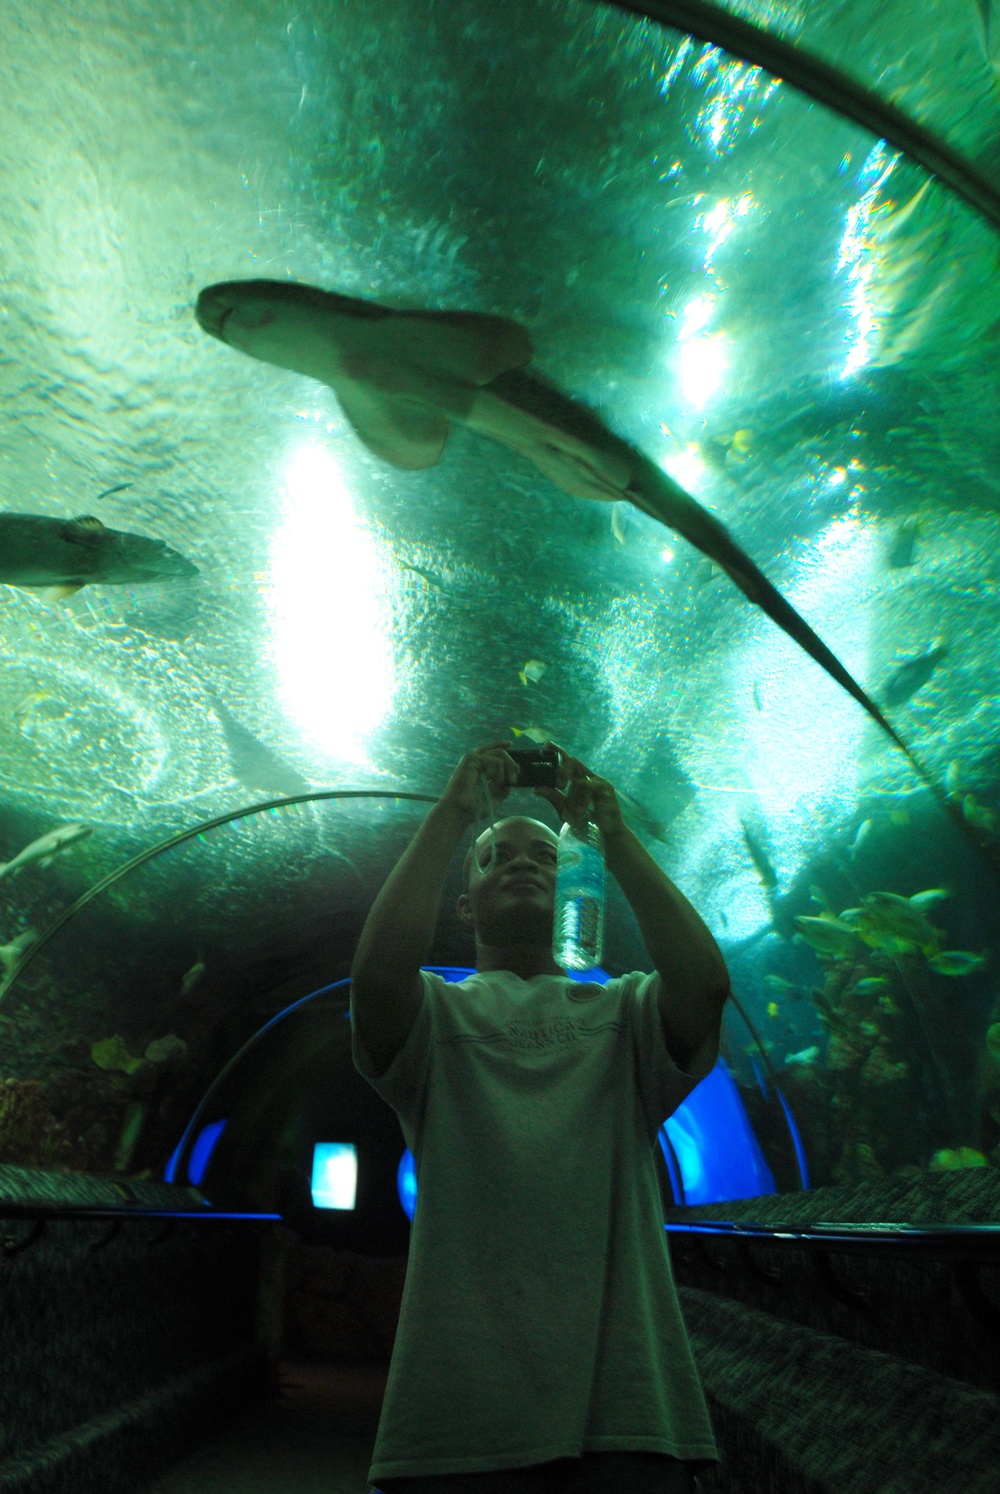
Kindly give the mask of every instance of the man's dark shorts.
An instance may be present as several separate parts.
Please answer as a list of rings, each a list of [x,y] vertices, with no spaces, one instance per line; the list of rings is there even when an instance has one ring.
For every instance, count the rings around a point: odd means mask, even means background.
[[[664,1454],[641,1452],[611,1452],[584,1453],[581,1458],[567,1458],[523,1468],[475,1473],[403,1477],[385,1480],[378,1486],[383,1494],[696,1494],[698,1484],[688,1464]]]

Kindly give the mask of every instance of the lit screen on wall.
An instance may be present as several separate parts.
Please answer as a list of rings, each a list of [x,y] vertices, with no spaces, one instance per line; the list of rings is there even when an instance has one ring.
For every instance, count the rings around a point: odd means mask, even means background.
[[[316,1208],[349,1210],[355,1208],[357,1185],[357,1153],[354,1145],[343,1143],[315,1143],[313,1151],[311,1190],[312,1202]]]

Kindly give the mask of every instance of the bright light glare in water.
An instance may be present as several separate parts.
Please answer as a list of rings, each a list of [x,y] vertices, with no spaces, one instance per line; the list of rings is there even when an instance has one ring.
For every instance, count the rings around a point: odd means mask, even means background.
[[[356,517],[350,493],[334,456],[320,443],[307,443],[293,450],[285,467],[280,522],[272,542],[269,573],[270,650],[275,666],[283,705],[305,737],[333,759],[365,762],[364,738],[383,720],[391,705],[394,688],[393,662],[387,631],[386,591],[375,542]]]
[[[662,459],[662,465],[668,474],[681,486],[691,493],[696,492],[700,482],[705,476],[707,470],[696,443],[690,442],[682,449],[674,451]]]
[[[745,784],[753,793],[749,802],[768,840],[781,891],[800,870],[803,859],[815,850],[814,826],[825,822],[834,808],[852,805],[856,797],[859,747],[869,720],[859,706],[777,628],[767,625],[756,640],[733,653],[731,683],[733,693],[745,697],[742,764]],[[865,598],[876,559],[876,532],[851,513],[833,522],[814,545],[806,574],[785,594],[823,639],[832,640],[843,664],[863,684],[869,675],[869,621]],[[770,916],[754,870],[747,864],[744,898],[734,898],[729,906],[728,937],[741,938],[755,932]],[[751,691],[766,681],[767,710],[756,709]]]
[[[707,296],[698,296],[688,303],[681,312],[678,336],[678,375],[683,398],[692,409],[701,409],[718,390],[728,366],[725,354],[725,340],[719,333],[711,334],[704,331],[715,310],[715,298]]]

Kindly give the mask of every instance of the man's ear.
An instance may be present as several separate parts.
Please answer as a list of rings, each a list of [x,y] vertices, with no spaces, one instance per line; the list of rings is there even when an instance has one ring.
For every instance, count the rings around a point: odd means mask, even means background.
[[[470,897],[464,893],[459,896],[456,906],[458,914],[462,921],[471,927],[475,927],[475,921]]]

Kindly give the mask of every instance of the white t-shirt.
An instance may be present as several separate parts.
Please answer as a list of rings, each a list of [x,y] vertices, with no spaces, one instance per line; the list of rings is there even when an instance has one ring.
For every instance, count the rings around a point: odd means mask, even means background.
[[[661,1124],[715,1065],[718,1044],[708,1040],[684,1074],[666,1049],[657,1004],[659,976],[634,972],[600,986],[544,974],[526,981],[508,971],[481,972],[453,985],[425,970],[423,1003],[405,1046],[380,1078],[352,1023],[354,1066],[397,1112],[417,1169],[418,1195],[399,1321],[369,1479],[510,1469],[600,1450],[653,1451],[696,1462],[718,1459],[705,1400],[688,1341],[673,1281],[652,1149]]]

